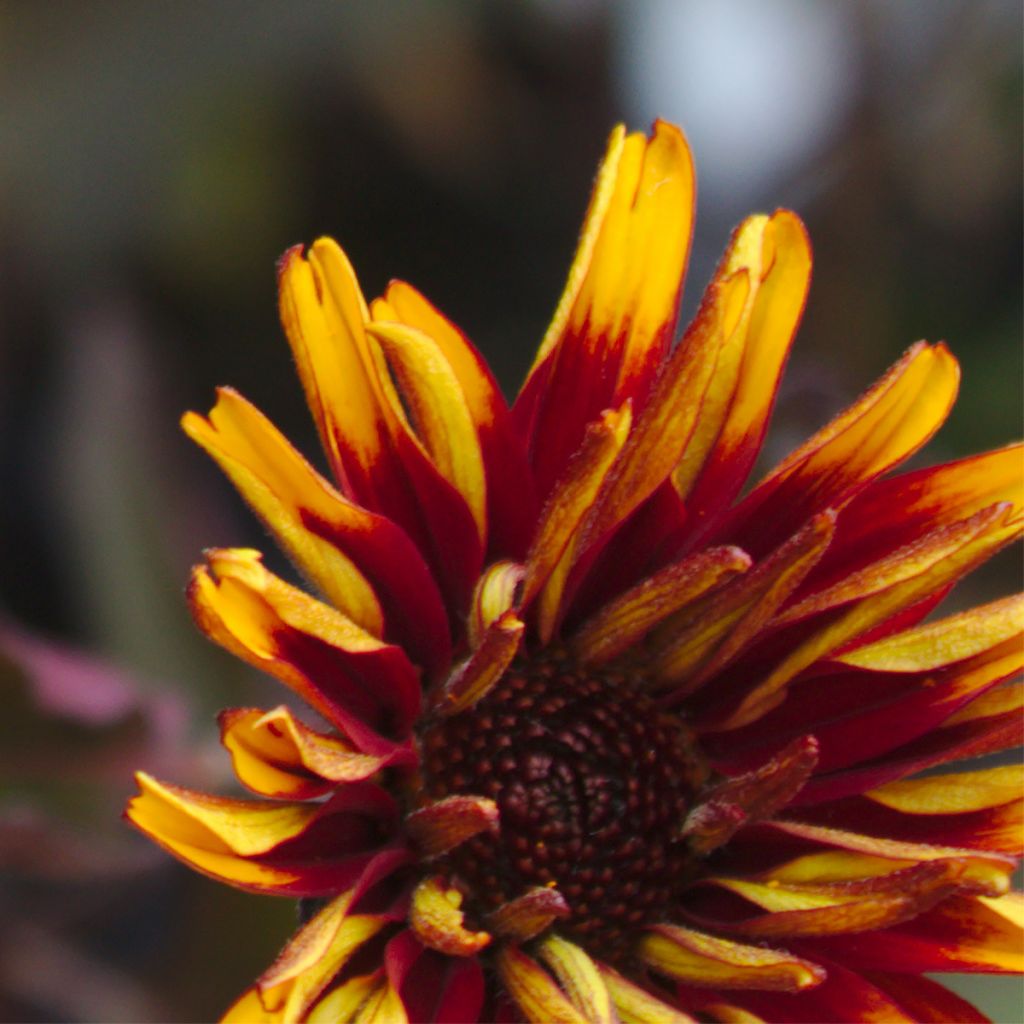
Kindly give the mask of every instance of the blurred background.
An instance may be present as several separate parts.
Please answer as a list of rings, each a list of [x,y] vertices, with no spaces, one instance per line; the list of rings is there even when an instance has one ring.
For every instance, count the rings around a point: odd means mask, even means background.
[[[181,869],[117,820],[135,767],[208,789],[232,787],[211,716],[223,704],[279,703],[281,692],[205,642],[192,628],[181,594],[189,568],[206,545],[266,545],[261,532],[213,468],[176,428],[182,409],[208,410],[216,384],[235,384],[311,456],[316,445],[275,314],[274,261],[287,246],[330,232],[346,247],[370,296],[395,275],[413,281],[476,340],[512,394],[561,291],[595,166],[613,122],[644,129],[656,115],[682,123],[694,148],[699,178],[698,218],[686,308],[692,310],[732,227],[750,211],[790,205],[807,220],[816,251],[815,283],[770,440],[770,458],[781,456],[875,379],[916,338],[947,339],[964,366],[964,397],[926,458],[932,462],[1008,442],[1020,433],[1022,8],[1018,0],[551,0],[154,3],[141,0],[2,0],[0,14],[0,685],[0,1018],[8,1020],[205,1020],[219,1013],[272,958],[295,922],[291,904],[236,893]],[[958,604],[993,598],[1020,584],[1013,554],[957,590]],[[998,1020],[1019,1019],[1019,984],[987,978],[969,990]]]

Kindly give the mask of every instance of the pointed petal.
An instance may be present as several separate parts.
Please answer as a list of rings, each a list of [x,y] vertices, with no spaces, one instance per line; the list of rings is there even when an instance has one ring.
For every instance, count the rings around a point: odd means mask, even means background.
[[[579,1012],[543,968],[514,945],[506,944],[497,951],[495,962],[498,974],[506,990],[532,1024],[589,1024],[586,1017]]]
[[[405,828],[421,854],[429,859],[442,855],[473,836],[485,831],[497,831],[499,817],[497,805],[490,799],[474,796],[454,795],[412,812],[406,819]]]
[[[333,990],[313,1007],[307,1018],[308,1024],[349,1024],[357,1018],[364,1007],[372,1004],[387,987],[387,982],[381,969],[371,974],[354,977],[349,979]],[[238,1017],[238,1024],[248,1024],[244,1017]]]
[[[1024,765],[1015,764],[968,772],[948,773],[937,776],[891,782],[865,794],[870,799],[887,807],[911,814],[927,815],[967,813],[1003,805],[1019,799],[1024,790]]]
[[[698,428],[673,474],[673,482],[694,516],[694,522],[709,522],[736,497],[752,467],[762,443],[789,348],[802,313],[810,281],[811,265],[810,243],[802,223],[792,212],[781,210],[769,217],[762,215],[750,217],[736,230],[716,275],[716,280],[744,269],[751,283],[742,317],[721,353],[713,380],[703,402]]]
[[[730,989],[752,988],[785,991],[800,991],[821,983],[826,973],[815,964],[785,952],[762,947],[742,944],[675,925],[654,926],[643,937],[639,946],[639,955],[645,964],[674,979],[691,985]]]
[[[276,676],[343,731],[364,754],[392,755],[396,743],[384,738],[385,732],[404,740],[419,711],[420,689],[417,674],[401,649],[377,640],[338,612],[285,583],[264,568],[257,552],[243,549],[219,549],[207,553],[211,569],[195,568],[187,596],[197,624],[209,637],[249,663]]]
[[[873,480],[908,458],[926,442],[945,419],[955,397],[959,376],[957,364],[943,344],[931,347],[921,343],[913,347],[871,390],[780,464],[736,508],[714,537],[736,543],[757,557],[772,548],[794,530],[795,526],[824,508],[840,506]]]
[[[486,932],[476,932],[466,929],[463,923],[464,914],[460,909],[463,897],[457,889],[447,886],[441,877],[430,877],[423,880],[416,888],[413,894],[409,916],[410,925],[417,938],[425,945],[447,955],[463,957],[473,956],[491,943],[491,936]]]
[[[572,647],[583,664],[601,664],[627,651],[660,622],[701,598],[732,577],[747,570],[751,563],[749,556],[736,547],[710,548],[672,564],[621,595],[606,605],[583,625],[572,640]]]
[[[865,980],[895,1000],[913,1021],[927,1021],[933,1024],[991,1024],[990,1020],[968,1002],[945,987],[925,977],[912,975],[877,972],[863,972]]]
[[[571,909],[556,888],[532,887],[518,897],[502,905],[487,915],[485,920],[488,930],[500,937],[522,943],[536,937],[549,927],[556,919],[570,916]]]
[[[632,399],[639,412],[671,342],[677,316],[679,294],[689,252],[694,197],[693,166],[688,148],[677,128],[656,121],[650,140],[638,134],[624,137],[621,127],[613,133],[595,188],[567,286],[514,411],[521,433],[530,438],[531,454],[541,496],[547,495],[582,439],[586,427],[605,409]]]
[[[487,517],[492,550],[499,554],[523,557],[538,511],[533,482],[521,441],[514,431],[510,413],[499,388],[485,361],[457,327],[448,320],[413,287],[401,281],[392,281],[385,292],[384,305],[373,304],[370,311],[378,319],[393,319],[420,330],[432,338],[442,351],[457,379],[476,428],[487,479]]]
[[[268,712],[251,708],[224,710],[219,716],[222,743],[230,753],[236,775],[250,789],[264,796],[302,800],[312,799],[330,793],[339,782],[351,782],[369,778],[386,765],[402,758],[400,748],[389,755],[370,755],[361,753],[338,737],[316,732],[294,717],[289,709],[283,705]]]

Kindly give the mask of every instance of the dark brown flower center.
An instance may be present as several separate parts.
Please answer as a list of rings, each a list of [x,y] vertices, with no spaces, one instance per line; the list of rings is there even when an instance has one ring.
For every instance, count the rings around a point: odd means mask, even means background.
[[[421,738],[425,795],[433,800],[454,794],[474,794],[494,799],[500,811],[500,833],[479,835],[456,848],[446,859],[446,867],[468,894],[467,909],[483,913],[519,896],[530,887],[555,885],[570,906],[571,916],[561,926],[601,955],[616,957],[625,952],[627,938],[640,925],[664,918],[692,868],[692,858],[678,833],[705,774],[691,737],[676,717],[661,711],[626,678],[578,670],[567,662],[554,658],[515,665],[491,692],[471,710],[430,725]]]

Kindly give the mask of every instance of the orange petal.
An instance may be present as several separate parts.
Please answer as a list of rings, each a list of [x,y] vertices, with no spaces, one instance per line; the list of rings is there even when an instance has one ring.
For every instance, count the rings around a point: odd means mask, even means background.
[[[931,346],[916,344],[871,390],[775,468],[738,506],[715,536],[736,543],[757,556],[772,548],[798,524],[825,507],[841,505],[867,484],[900,463],[921,447],[944,421],[955,398],[959,377],[957,364],[944,345]]]
[[[609,967],[599,963],[598,968],[621,1020],[626,1024],[696,1024],[695,1018],[664,1002],[646,990],[628,980]]]
[[[1022,520],[1010,518],[1013,511],[1005,506],[996,506],[972,516],[968,521],[938,530],[926,553],[915,559],[915,574],[859,601],[799,644],[744,699],[736,710],[717,727],[724,729],[735,728],[755,720],[777,701],[778,694],[797,673],[893,616],[898,612],[936,593],[989,558],[994,553],[1021,534]]]
[[[497,805],[490,799],[475,796],[454,795],[412,812],[406,819],[406,830],[423,856],[429,858],[440,856],[480,832],[497,830],[499,817]]]
[[[305,800],[321,796],[333,790],[337,783],[366,779],[397,758],[399,754],[376,756],[360,753],[338,737],[316,732],[295,718],[287,707],[281,706],[269,712],[250,708],[224,710],[219,717],[222,743],[230,753],[236,775],[248,788],[264,796]]]
[[[420,883],[413,893],[409,916],[410,926],[417,937],[424,945],[450,956],[472,956],[491,943],[491,936],[485,932],[471,932],[463,926],[463,913],[460,909],[463,897],[457,889],[447,886],[441,878],[427,878]]]
[[[785,360],[802,313],[810,281],[811,265],[810,243],[802,223],[792,212],[781,210],[769,217],[760,214],[747,219],[736,231],[716,275],[716,281],[744,269],[751,283],[742,317],[720,353],[715,373],[703,402],[698,426],[674,473],[673,482],[697,522],[708,521],[731,502],[747,478],[763,439]]]
[[[532,887],[518,897],[502,905],[487,915],[484,922],[492,933],[516,942],[526,942],[545,931],[556,919],[569,916],[571,911],[565,900],[555,887]]]
[[[821,556],[830,541],[835,518],[830,512],[818,516],[762,563],[724,587],[692,610],[686,609],[679,615],[682,621],[670,620],[658,631],[652,666],[654,674],[667,683],[684,683],[673,691],[679,696],[694,690],[735,656],[756,637]]]
[[[751,561],[747,554],[734,546],[708,549],[670,565],[612,601],[593,616],[582,626],[573,639],[572,647],[583,664],[602,664],[630,649],[654,626],[699,599],[724,582],[749,568]]]
[[[507,992],[532,1024],[588,1024],[587,1019],[573,1005],[546,971],[514,945],[506,944],[497,951],[495,962],[498,974]]]
[[[820,984],[826,973],[815,964],[786,952],[742,944],[674,925],[655,925],[640,940],[638,952],[644,963],[671,978],[691,985],[730,989],[750,988],[783,991],[799,991]]]
[[[379,755],[392,754],[396,744],[382,737],[383,728],[404,739],[418,712],[420,701],[419,677],[401,648],[382,643],[340,613],[285,583],[263,567],[258,553],[247,549],[215,549],[207,553],[211,569],[196,568],[189,589],[190,605],[199,627],[212,639],[251,664],[276,676],[343,731],[362,752]]]
[[[547,494],[580,443],[587,425],[605,409],[633,399],[638,409],[644,404],[652,381],[671,343],[678,309],[678,299],[690,245],[694,191],[692,160],[684,138],[674,126],[656,121],[650,140],[639,134],[625,137],[621,127],[614,131],[598,177],[567,286],[514,410],[522,433],[531,439],[531,454],[542,497]]]
[[[549,934],[538,945],[539,954],[552,970],[574,1006],[591,1024],[618,1024],[608,991],[601,974],[593,960],[577,945],[566,940],[555,934]]]
[[[500,553],[523,557],[537,514],[533,483],[521,442],[514,432],[509,411],[499,388],[485,361],[460,331],[421,294],[405,282],[391,281],[382,300],[372,303],[371,314],[375,319],[395,320],[424,332],[435,341],[454,372],[475,425],[487,476],[487,517],[491,542]]]

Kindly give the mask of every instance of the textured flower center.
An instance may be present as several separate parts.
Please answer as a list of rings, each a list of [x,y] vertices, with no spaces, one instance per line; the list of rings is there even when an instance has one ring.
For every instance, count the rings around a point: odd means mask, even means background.
[[[456,848],[447,858],[447,867],[469,895],[468,909],[485,912],[520,896],[531,887],[554,885],[570,906],[571,916],[561,925],[591,948],[611,957],[624,953],[624,939],[640,925],[665,917],[694,861],[678,834],[705,774],[692,740],[677,718],[661,711],[626,678],[580,671],[558,658],[515,665],[491,692],[472,709],[430,726],[421,738],[426,796],[436,799],[455,794],[474,794],[494,799],[500,811],[500,832],[479,835]]]

